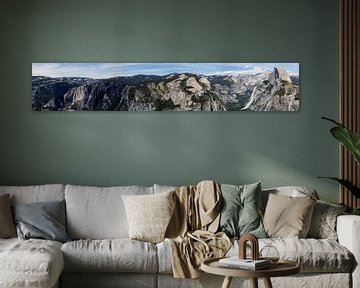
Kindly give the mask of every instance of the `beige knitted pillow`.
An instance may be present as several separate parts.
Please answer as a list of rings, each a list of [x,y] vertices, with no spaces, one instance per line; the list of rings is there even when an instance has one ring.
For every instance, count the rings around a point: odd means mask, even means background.
[[[269,237],[290,238],[297,237],[302,238],[306,238],[309,228],[314,207],[316,200],[308,196],[304,197],[292,197],[270,194],[266,208],[263,222],[265,230]]]
[[[174,211],[175,203],[173,196],[174,191],[152,195],[126,195],[122,196],[126,212],[129,229],[129,238],[154,243],[161,242],[164,238],[167,227]]]

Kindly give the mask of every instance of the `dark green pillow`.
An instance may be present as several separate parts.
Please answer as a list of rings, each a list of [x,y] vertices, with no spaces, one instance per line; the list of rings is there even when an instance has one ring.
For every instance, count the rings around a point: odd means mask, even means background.
[[[14,221],[16,224],[17,233],[19,238],[26,239],[35,238],[65,242],[70,241],[70,239],[67,235],[65,229],[65,201],[49,201],[45,202],[37,202],[26,204],[17,204],[13,206],[13,211]]]
[[[225,232],[230,237],[239,237],[244,234],[252,234],[258,238],[266,238],[266,233],[263,227],[260,211],[261,182],[240,186],[224,184],[221,185],[222,198],[222,206],[220,218],[219,231]]]

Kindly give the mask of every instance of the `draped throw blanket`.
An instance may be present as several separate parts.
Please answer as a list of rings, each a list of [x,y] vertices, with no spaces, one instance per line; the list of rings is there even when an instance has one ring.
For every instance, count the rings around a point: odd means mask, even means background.
[[[213,181],[202,181],[196,186],[187,186],[177,187],[174,194],[175,200],[175,211],[166,231],[165,236],[170,245],[172,253],[172,264],[173,274],[175,278],[199,278],[202,274],[200,268],[201,262],[206,259],[214,257],[220,257],[224,256],[231,246],[231,242],[224,232],[220,232],[216,233],[219,224],[221,205],[221,191],[219,185]]]

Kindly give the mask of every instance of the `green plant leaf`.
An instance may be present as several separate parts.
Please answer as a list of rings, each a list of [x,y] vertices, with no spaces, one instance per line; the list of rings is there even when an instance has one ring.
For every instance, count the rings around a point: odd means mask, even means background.
[[[360,208],[355,208],[349,213],[352,215],[356,215],[360,216]]]
[[[354,185],[351,181],[344,179],[342,179],[334,177],[317,177],[320,178],[324,178],[336,181],[339,183],[352,193],[356,198],[360,198],[360,188]]]
[[[340,123],[339,123],[334,120],[324,117],[322,117],[322,118],[331,122],[337,125],[336,127],[331,128],[330,132],[333,136],[334,137],[344,145],[352,154],[359,165],[360,165],[360,136],[354,132],[348,130],[345,126]]]
[[[330,118],[324,117],[321,118],[328,121],[329,121],[341,127],[346,127],[344,125]]]
[[[342,127],[334,127],[330,130],[332,134],[332,135],[344,145],[353,155],[355,159],[358,163],[360,166],[360,138],[357,134]]]

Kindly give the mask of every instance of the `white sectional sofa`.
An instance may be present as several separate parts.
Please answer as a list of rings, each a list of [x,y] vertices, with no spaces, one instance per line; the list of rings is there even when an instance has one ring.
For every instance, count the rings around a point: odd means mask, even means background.
[[[128,225],[122,195],[133,195],[154,194],[168,191],[174,187],[155,185],[151,187],[136,186],[110,187],[103,188],[97,187],[55,184],[55,185],[21,186],[0,186],[0,195],[10,194],[12,203],[23,203],[65,200],[66,208],[67,234],[73,240],[64,244],[54,241],[36,239],[22,240],[17,238],[0,239],[0,288],[21,287],[74,287],[79,288],[104,287],[108,288],[115,287],[171,287],[221,287],[222,277],[207,274],[197,279],[176,279],[172,278],[171,250],[166,241],[155,244],[128,239]],[[343,215],[338,217],[337,224],[338,241],[327,239],[314,239],[274,238],[260,239],[260,247],[270,244],[276,247],[281,257],[298,262],[301,266],[301,273],[290,277],[272,278],[273,287],[337,287],[360,287],[360,271],[357,264],[360,260],[360,216]],[[289,195],[293,193],[290,188],[274,189],[280,194]],[[237,255],[237,244],[236,240],[227,255]],[[234,279],[233,287],[238,284],[251,284],[245,279]],[[269,193],[269,189],[262,192]]]

